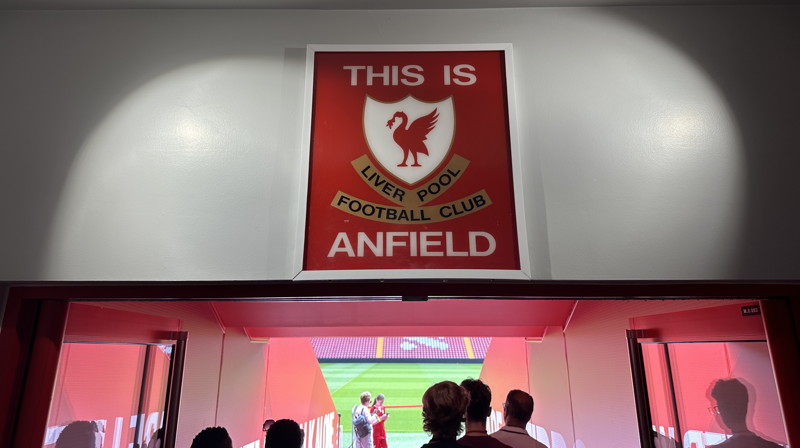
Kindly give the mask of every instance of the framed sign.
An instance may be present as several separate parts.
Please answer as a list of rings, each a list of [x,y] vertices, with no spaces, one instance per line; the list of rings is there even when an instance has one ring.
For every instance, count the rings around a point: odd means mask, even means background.
[[[530,275],[516,138],[510,45],[428,46],[324,46],[308,46],[306,76],[306,109],[304,132],[303,176],[306,202],[301,205],[301,222],[306,223],[297,247],[302,249],[297,262],[300,279],[441,278],[493,278],[528,279]]]

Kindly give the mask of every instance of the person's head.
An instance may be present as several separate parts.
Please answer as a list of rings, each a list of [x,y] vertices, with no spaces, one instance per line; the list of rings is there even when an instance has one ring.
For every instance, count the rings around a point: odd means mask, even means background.
[[[384,394],[380,393],[378,394],[377,394],[373,402],[373,405],[377,404],[378,405],[383,405],[385,398]]]
[[[303,431],[297,423],[290,419],[280,419],[272,424],[267,432],[265,440],[265,448],[299,448],[303,445],[304,437]]]
[[[462,430],[462,419],[468,403],[468,397],[465,389],[450,381],[444,381],[435,384],[426,390],[422,398],[423,407],[422,411],[423,423],[423,430],[436,438],[455,438]]]
[[[262,425],[262,431],[265,432],[269,429],[271,425],[275,423],[275,420],[273,419],[266,419]]]
[[[711,396],[715,401],[721,418],[724,424],[730,428],[739,427],[745,424],[748,406],[748,392],[746,386],[736,378],[727,380],[721,379],[716,381],[710,392]]]
[[[100,433],[96,422],[80,420],[72,422],[65,427],[60,434],[55,444],[55,448],[98,448],[100,445]]]
[[[370,392],[366,391],[360,395],[360,402],[365,405],[369,403],[371,399],[371,395]]]
[[[504,405],[504,421],[507,425],[524,427],[529,422],[533,412],[534,406],[534,401],[531,395],[521,390],[515,389],[508,392]]]
[[[163,427],[157,430],[151,435],[150,440],[146,446],[148,448],[161,448],[163,444],[165,436],[165,431]]]
[[[479,379],[466,379],[461,382],[461,386],[467,391],[469,397],[469,401],[466,412],[466,420],[472,422],[485,422],[491,411],[491,392],[489,387]]]
[[[191,448],[232,448],[232,441],[226,429],[222,427],[208,427],[199,432],[194,438],[191,445]]]

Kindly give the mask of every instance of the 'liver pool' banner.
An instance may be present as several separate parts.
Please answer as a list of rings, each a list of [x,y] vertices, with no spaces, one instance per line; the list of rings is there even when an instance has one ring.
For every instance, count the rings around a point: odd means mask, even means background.
[[[307,199],[303,216],[305,228],[299,278],[470,277],[503,278],[528,278],[528,257],[525,249],[523,213],[516,167],[515,132],[510,77],[510,46],[415,46],[309,47],[306,86],[308,94],[306,135],[307,159]]]

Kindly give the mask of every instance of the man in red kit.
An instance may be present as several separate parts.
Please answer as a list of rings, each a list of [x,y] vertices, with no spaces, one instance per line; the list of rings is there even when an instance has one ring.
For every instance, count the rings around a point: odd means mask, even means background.
[[[369,412],[377,418],[377,423],[373,425],[373,444],[374,448],[388,448],[387,438],[384,423],[389,416],[389,414],[385,412],[384,404],[385,396],[379,393],[375,398]]]

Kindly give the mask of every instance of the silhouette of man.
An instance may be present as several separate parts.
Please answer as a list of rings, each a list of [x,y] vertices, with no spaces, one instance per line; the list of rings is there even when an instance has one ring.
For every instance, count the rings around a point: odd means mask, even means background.
[[[222,427],[208,427],[199,432],[194,438],[191,445],[191,448],[232,448],[232,441],[226,429]]]
[[[265,448],[299,448],[303,445],[304,437],[303,431],[295,421],[290,419],[280,419],[271,425],[268,430],[265,440]]]
[[[466,411],[466,432],[464,436],[457,441],[462,445],[477,448],[510,448],[500,441],[488,435],[486,428],[486,422],[491,412],[491,392],[489,387],[480,380],[470,379],[466,379],[461,382],[461,385],[467,392],[469,400]]]
[[[61,432],[55,444],[55,448],[96,448],[100,447],[100,434],[96,422],[79,420],[68,424]]]
[[[504,426],[491,436],[512,448],[548,448],[544,444],[531,437],[527,432],[526,427],[532,415],[534,407],[534,401],[531,395],[521,390],[515,389],[508,392],[506,399],[503,405],[503,411]]]
[[[711,397],[716,401],[716,405],[710,409],[719,415],[723,424],[731,430],[732,436],[720,444],[708,446],[718,448],[782,448],[782,446],[764,439],[758,436],[747,428],[746,420],[748,407],[748,391],[743,383],[736,378],[727,380],[723,379],[717,380],[711,391]]]
[[[451,381],[443,381],[433,385],[427,389],[422,398],[423,431],[431,435],[431,440],[421,448],[465,448],[460,443],[456,441],[456,437],[461,433],[463,417],[468,403],[468,397],[465,389]]]
[[[275,420],[273,419],[266,419],[262,425],[262,430],[265,434],[265,438],[266,436],[266,434],[269,429],[271,425],[275,423]]]
[[[151,437],[151,438],[147,445],[147,448],[162,448],[164,437],[165,432],[164,428],[159,428]]]

